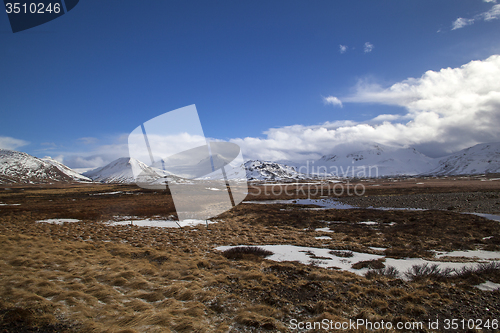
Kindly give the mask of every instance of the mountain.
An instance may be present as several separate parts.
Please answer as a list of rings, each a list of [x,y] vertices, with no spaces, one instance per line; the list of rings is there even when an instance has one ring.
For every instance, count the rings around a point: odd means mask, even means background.
[[[332,153],[324,156],[317,160],[300,164],[291,162],[287,163],[253,160],[247,161],[243,164],[248,180],[273,180],[280,181],[328,177],[373,177],[403,175],[444,175],[461,174],[500,173],[500,143],[480,144],[440,159],[433,159],[422,154],[413,148],[397,148],[375,143],[357,143],[336,146]],[[89,171],[82,174],[96,181],[107,183],[135,183],[132,168],[137,168],[141,174],[141,181],[153,184],[164,184],[164,177],[169,176],[170,181],[183,182],[182,178],[173,176],[160,168],[160,164],[149,167],[145,164],[135,159],[126,157],[118,159],[103,167]],[[189,168],[181,165],[168,167],[175,174],[181,175],[191,173],[205,176],[206,169],[211,169],[212,160],[215,165],[223,165],[229,162],[223,157],[216,154],[211,159],[203,159]],[[234,168],[227,171],[227,178],[232,179],[245,179],[245,173],[241,173],[242,168]],[[42,163],[50,164],[56,169],[51,173],[62,174],[66,167],[56,166],[57,162],[53,160],[41,160],[31,157]],[[78,175],[72,175],[66,170],[63,176],[78,181]],[[220,177],[218,173],[201,178],[210,179]],[[0,163],[0,174],[5,176],[6,172],[2,172]]]
[[[437,167],[425,173],[427,174],[440,176],[445,175],[474,174],[496,173],[500,173],[500,143],[493,143],[479,144],[439,159]]]
[[[279,163],[262,161],[256,160],[247,161],[244,165],[246,170],[248,180],[278,180],[297,179],[301,179],[310,178],[310,176],[296,171],[295,167]]]
[[[55,160],[50,157],[45,157],[41,159],[41,160],[50,164],[54,166],[60,170],[62,172],[73,179],[74,181],[85,182],[92,182],[91,178],[86,177],[63,164]]]
[[[94,181],[105,183],[115,183],[132,184],[137,182],[134,177],[133,168],[136,168],[141,173],[141,177],[145,177],[149,180],[154,180],[167,175],[167,173],[158,169],[149,167],[144,163],[133,158],[125,157],[116,160],[103,167],[85,172],[83,175],[90,178]]]
[[[89,181],[91,180],[80,175],[80,177],[74,171],[54,160],[40,159],[25,153],[4,149],[0,149],[0,184],[34,184],[60,182]]]
[[[333,154],[325,155],[318,160],[301,166],[297,170],[301,172],[312,174],[319,176],[358,177],[375,177],[399,175],[417,175],[427,171],[436,167],[437,163],[435,159],[425,156],[413,148],[399,148],[391,147],[376,143],[359,143],[355,144],[348,144],[336,146]]]

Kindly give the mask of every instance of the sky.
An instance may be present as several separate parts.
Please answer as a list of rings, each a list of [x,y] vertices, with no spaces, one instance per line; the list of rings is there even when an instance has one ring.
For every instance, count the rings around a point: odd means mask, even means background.
[[[23,151],[38,157],[51,156],[73,168],[96,168],[128,154],[127,137],[137,126],[166,112],[195,104],[206,138],[238,143],[246,159],[303,161],[334,153],[336,146],[362,142],[375,142],[391,146],[412,147],[431,157],[439,157],[479,143],[500,142],[500,1],[490,0],[367,0],[347,1],[325,0],[154,1],[84,0],[64,16],[28,30],[12,33],[7,15],[0,12],[0,148]]]

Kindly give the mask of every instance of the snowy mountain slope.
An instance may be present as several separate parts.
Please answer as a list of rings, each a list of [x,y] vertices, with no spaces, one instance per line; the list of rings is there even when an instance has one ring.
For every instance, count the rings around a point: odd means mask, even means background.
[[[116,160],[103,167],[88,171],[83,174],[84,176],[88,177],[94,181],[105,183],[115,183],[132,184],[136,182],[133,171],[134,166],[140,172],[142,176],[150,179],[147,180],[152,180],[160,178],[168,174],[168,173],[158,169],[149,167],[144,163],[133,158],[124,157]]]
[[[439,159],[437,167],[425,173],[426,174],[435,175],[439,176],[444,175],[475,174],[496,173],[500,173],[500,143],[493,143],[479,144]]]
[[[50,157],[45,157],[40,160],[49,163],[57,168],[62,172],[71,178],[75,181],[84,182],[89,182],[93,181],[90,178],[86,177],[63,164],[55,160]]]
[[[436,160],[422,154],[413,148],[397,148],[375,143],[358,143],[338,146],[333,150],[333,154],[326,155],[318,160],[301,167],[297,170],[304,172],[321,176],[327,175],[343,177],[374,177],[400,175],[417,175],[436,167]]]
[[[54,164],[22,152],[12,151],[13,150],[0,149],[0,183],[5,184],[13,184],[17,183],[24,184],[53,183],[51,182],[66,182],[81,181],[81,179],[76,176],[72,170],[64,166],[64,167],[55,166]]]
[[[298,179],[303,179],[310,178],[310,176],[296,171],[295,167],[293,167],[283,164],[279,163],[262,161],[256,160],[247,161],[244,165],[246,170],[248,180],[275,180]]]

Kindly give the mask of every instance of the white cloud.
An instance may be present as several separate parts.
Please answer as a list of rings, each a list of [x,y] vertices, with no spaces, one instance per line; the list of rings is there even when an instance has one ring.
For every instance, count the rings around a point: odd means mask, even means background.
[[[475,20],[473,19],[458,18],[453,22],[452,26],[452,30],[454,30],[462,28],[468,25],[472,25],[473,24]]]
[[[498,19],[500,18],[500,4],[496,5],[495,5],[487,12],[483,13],[484,20],[489,21],[489,20]]]
[[[50,156],[46,156],[43,158],[50,158],[57,161],[57,162],[62,163],[63,163],[64,159],[64,156],[63,155],[59,155],[54,157]]]
[[[485,2],[491,2],[496,3],[496,0],[482,0]]]
[[[29,142],[27,141],[10,137],[0,136],[0,148],[12,150],[16,150],[15,149],[29,144]]]
[[[330,104],[334,106],[338,106],[342,108],[343,106],[341,100],[336,97],[332,96],[327,96],[329,97],[324,97],[324,101],[326,104]]]
[[[339,45],[339,50],[341,54],[345,53],[347,51],[348,47],[349,46],[343,45]]]
[[[137,155],[132,157],[134,157],[146,163],[150,163],[149,156],[149,152],[143,149],[144,147],[140,146],[140,142],[144,143],[142,132],[137,138],[135,134],[132,134],[133,140],[129,142],[129,134],[123,134],[114,138],[112,143],[94,146],[86,151],[78,152],[60,151],[56,152],[64,156],[64,164],[72,168],[96,168],[107,164],[119,158],[129,156],[129,148]],[[205,138],[195,135],[190,135],[186,133],[176,135],[148,135],[149,143],[156,158],[167,156],[204,144],[206,142]],[[90,141],[95,143],[97,139]],[[136,153],[139,152],[139,157]]]
[[[367,53],[371,52],[374,48],[374,45],[369,42],[366,42],[364,45],[364,52]]]
[[[458,18],[453,22],[452,26],[452,30],[454,30],[462,28],[466,26],[471,25],[478,21],[484,20],[485,21],[489,21],[500,18],[500,4],[497,4],[492,7],[489,11],[476,15],[472,18],[469,19],[465,18]],[[495,3],[497,1],[493,0],[485,0],[485,2],[491,2]]]
[[[335,146],[357,144],[361,142],[376,142],[391,146],[412,146],[430,156],[441,156],[480,143],[500,141],[500,69],[500,54],[481,61],[472,61],[458,68],[445,68],[438,71],[428,71],[419,78],[409,78],[387,87],[361,81],[356,87],[353,95],[341,98],[343,103],[369,103],[398,106],[402,109],[401,114],[381,114],[366,122],[339,121],[310,126],[298,125],[268,129],[262,137],[235,138],[230,140],[240,146],[245,159],[280,160],[292,160],[296,161],[315,160],[325,154],[334,153]],[[114,144],[101,146],[86,154],[73,154],[63,160],[71,167],[101,166],[119,157],[128,156],[127,133]],[[187,144],[184,137],[181,141],[171,141],[176,145]]]
[[[230,140],[240,145],[245,157],[272,160],[297,160],[314,159],[331,152],[339,144],[362,142],[376,142],[392,146],[412,146],[431,156],[439,156],[471,146],[478,143],[500,141],[500,79],[500,56],[496,55],[482,61],[473,61],[458,68],[446,68],[439,71],[429,71],[419,78],[410,78],[386,88],[373,84],[360,83],[356,88],[356,94],[342,99],[344,103],[372,103],[401,106],[407,113],[399,115],[380,115],[365,123],[358,123],[347,121],[311,126],[298,125],[271,129],[265,132],[265,138],[255,138],[251,137]]]

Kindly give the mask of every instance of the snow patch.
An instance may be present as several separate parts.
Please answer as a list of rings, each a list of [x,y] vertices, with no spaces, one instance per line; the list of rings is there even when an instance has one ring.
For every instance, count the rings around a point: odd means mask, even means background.
[[[60,225],[66,223],[71,223],[80,222],[80,220],[78,219],[47,219],[43,220],[39,220],[35,222],[40,223],[45,223],[56,224]]]

